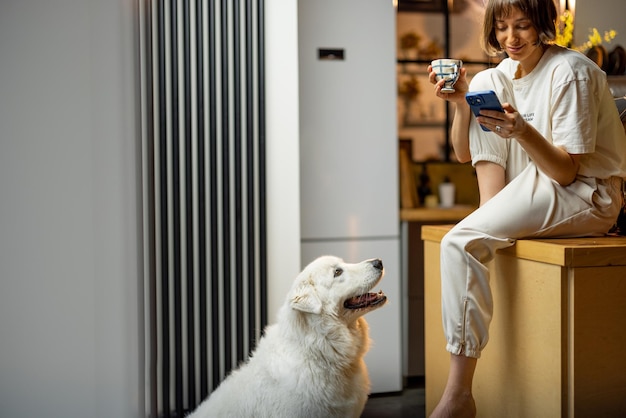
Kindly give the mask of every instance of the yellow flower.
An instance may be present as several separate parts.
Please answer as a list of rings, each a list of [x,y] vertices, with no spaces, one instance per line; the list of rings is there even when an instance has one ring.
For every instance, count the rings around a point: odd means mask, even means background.
[[[573,16],[566,10],[559,18],[559,22],[557,25],[557,31],[555,40],[555,44],[567,47],[571,46],[571,44],[573,37]]]
[[[605,31],[604,38],[604,40],[608,43],[609,43],[616,37],[617,33],[615,30],[612,29],[608,31]]]
[[[574,48],[578,50],[583,52],[596,46],[600,45],[604,42],[610,43],[616,36],[617,32],[614,30],[605,31],[601,36],[597,28],[591,28],[588,37],[588,41],[579,46]]]
[[[573,17],[569,11],[565,11],[559,18],[557,24],[555,42],[558,45],[569,47],[579,51],[583,52],[595,46],[601,45],[604,42],[609,43],[616,37],[617,33],[614,29],[606,30],[602,36],[596,27],[590,29],[590,33],[586,42],[581,45],[576,46],[572,46],[573,34]]]

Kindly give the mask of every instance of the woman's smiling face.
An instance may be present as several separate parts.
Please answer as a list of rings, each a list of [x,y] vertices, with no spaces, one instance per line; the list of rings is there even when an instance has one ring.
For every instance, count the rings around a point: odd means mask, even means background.
[[[502,48],[508,55],[512,59],[520,62],[526,74],[530,72],[535,66],[543,54],[544,49],[542,44],[539,40],[539,35],[533,23],[521,10],[516,7],[511,7],[506,15],[497,16],[495,20],[495,32],[496,38]]]

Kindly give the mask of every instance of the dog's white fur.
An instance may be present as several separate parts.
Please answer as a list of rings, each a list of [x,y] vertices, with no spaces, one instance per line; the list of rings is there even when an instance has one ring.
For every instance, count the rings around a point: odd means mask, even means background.
[[[368,326],[362,315],[385,304],[386,298],[383,293],[368,293],[380,280],[384,274],[381,260],[373,259],[350,265],[337,257],[323,256],[310,263],[297,277],[279,313],[277,323],[268,326],[248,362],[230,374],[222,383],[190,416],[194,418],[219,417],[283,417],[287,418],[306,417],[359,417],[363,411],[370,389],[370,382],[363,358],[369,347]],[[360,308],[346,308],[344,303],[361,294],[367,294],[362,301],[369,301]]]

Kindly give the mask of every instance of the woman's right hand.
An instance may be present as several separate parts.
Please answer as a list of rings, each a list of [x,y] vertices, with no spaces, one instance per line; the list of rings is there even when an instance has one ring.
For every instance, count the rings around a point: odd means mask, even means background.
[[[462,163],[467,162],[471,160],[471,154],[469,146],[469,126],[472,115],[469,106],[465,100],[465,96],[469,88],[466,76],[467,71],[463,66],[460,70],[460,74],[458,79],[454,86],[455,93],[442,93],[441,91],[444,81],[442,80],[438,82],[436,79],[436,75],[432,70],[432,66],[428,65],[429,82],[435,86],[435,93],[437,97],[446,100],[455,104],[454,117],[451,128],[451,143],[458,161]]]
[[[455,93],[442,93],[441,89],[444,83],[444,80],[437,81],[436,74],[432,69],[432,65],[429,65],[427,70],[429,75],[429,82],[435,86],[435,95],[440,98],[458,104],[465,104],[465,95],[469,88],[466,76],[467,70],[463,66],[460,70],[459,78],[454,85]]]

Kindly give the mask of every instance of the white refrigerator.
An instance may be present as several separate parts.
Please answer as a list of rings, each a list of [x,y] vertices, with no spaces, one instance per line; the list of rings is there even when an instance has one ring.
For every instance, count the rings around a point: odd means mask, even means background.
[[[303,267],[318,256],[328,254],[340,256],[349,263],[371,258],[382,258],[386,273],[379,286],[388,296],[388,305],[366,315],[372,343],[366,359],[374,393],[393,392],[402,390],[402,377],[400,239],[398,212],[398,147],[396,118],[395,9],[391,0],[299,0],[298,24],[300,107],[301,226],[301,251]]]

